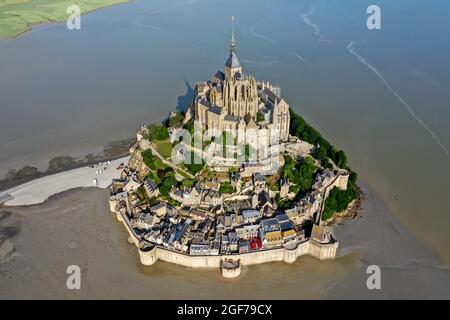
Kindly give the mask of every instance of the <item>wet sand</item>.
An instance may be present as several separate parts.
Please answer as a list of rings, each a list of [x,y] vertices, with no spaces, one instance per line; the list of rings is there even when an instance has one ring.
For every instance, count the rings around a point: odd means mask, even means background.
[[[76,188],[87,187],[95,185],[100,188],[106,188],[110,185],[112,180],[119,178],[122,170],[116,170],[120,163],[128,163],[129,157],[128,156],[111,161],[110,164],[106,164],[96,167],[87,166],[80,168],[65,171],[60,173],[54,174],[30,181],[0,193],[0,203],[11,206],[19,206],[36,204],[41,203],[48,199],[52,195]],[[100,169],[103,172],[99,173]]]
[[[0,259],[0,299],[20,299],[53,298],[72,299],[76,298],[199,299],[289,299],[338,298],[450,298],[450,275],[439,268],[437,260],[419,243],[404,231],[375,196],[362,186],[367,196],[362,217],[357,220],[345,222],[343,226],[336,227],[336,233],[341,243],[339,254],[340,258],[334,261],[321,262],[309,257],[301,258],[295,264],[273,263],[245,268],[242,277],[228,281],[221,277],[219,270],[202,270],[190,269],[161,262],[151,267],[140,266],[136,248],[127,242],[127,235],[121,224],[115,221],[108,211],[106,190],[92,188],[74,189],[52,197],[43,204],[24,207],[6,207],[0,209],[0,249],[7,241],[15,248]],[[367,264],[378,264],[382,269],[382,290],[375,292],[365,289]],[[66,288],[66,267],[74,263],[82,269],[81,290],[72,292]]]

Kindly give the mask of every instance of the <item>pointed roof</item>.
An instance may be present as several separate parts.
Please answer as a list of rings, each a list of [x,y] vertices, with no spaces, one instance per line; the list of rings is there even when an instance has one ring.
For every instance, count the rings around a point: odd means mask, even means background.
[[[232,34],[230,46],[230,54],[225,65],[226,67],[231,68],[236,68],[240,67],[240,63],[237,57],[237,42],[235,37],[234,26],[234,15],[232,18]]]
[[[235,52],[231,51],[229,56],[226,62],[225,66],[229,68],[236,68],[240,67],[240,63],[238,59],[237,54]]]
[[[244,120],[247,126],[247,128],[256,128],[258,127],[252,116],[251,117],[250,113],[248,113],[244,116]]]

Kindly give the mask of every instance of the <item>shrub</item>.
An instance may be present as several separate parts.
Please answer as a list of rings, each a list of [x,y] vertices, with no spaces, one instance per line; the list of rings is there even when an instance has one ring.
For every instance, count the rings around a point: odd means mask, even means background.
[[[143,161],[150,169],[155,170],[161,169],[164,168],[164,164],[163,164],[162,160],[157,157],[155,157],[152,153],[150,149],[148,149],[142,152]]]
[[[167,124],[169,127],[180,128],[184,119],[184,115],[182,113],[178,112],[176,114],[168,119]]]
[[[336,212],[341,212],[347,209],[349,204],[357,197],[357,188],[353,183],[349,183],[347,190],[342,190],[336,187],[331,190],[327,199],[325,203],[322,219],[326,221],[333,217]]]
[[[296,162],[289,156],[285,156],[285,165],[280,169],[281,175],[285,179],[289,179],[294,185],[291,186],[291,190],[295,193],[303,193],[311,189],[315,172],[317,168],[316,167],[313,160],[309,157],[302,160],[303,161]]]
[[[168,176],[164,178],[160,186],[159,187],[160,193],[165,196],[168,196],[172,186],[177,186],[177,180],[172,176]]]
[[[196,152],[191,152],[191,164],[189,164],[185,163],[184,165],[191,174],[194,175],[194,176],[204,168],[205,164],[201,158],[201,157],[196,154],[194,153]],[[194,163],[194,159],[196,162],[200,162],[201,161],[201,163]]]
[[[314,145],[319,145],[319,147],[316,151],[315,156],[317,159],[322,160],[328,157],[333,160],[333,161],[338,167],[343,168],[347,165],[347,157],[344,151],[339,151],[334,147],[326,140],[322,137],[320,133],[311,126],[300,116],[290,109],[290,133],[293,135],[298,137],[302,140]]]
[[[162,124],[153,124],[148,127],[149,131],[149,139],[152,141],[160,141],[165,140],[169,138],[169,135],[167,127]]]
[[[219,191],[221,194],[228,193],[230,194],[235,192],[235,189],[229,182],[225,182],[220,185]]]

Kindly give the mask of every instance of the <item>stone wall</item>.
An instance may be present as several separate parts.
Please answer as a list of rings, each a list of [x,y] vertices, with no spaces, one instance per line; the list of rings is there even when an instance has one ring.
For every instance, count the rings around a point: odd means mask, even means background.
[[[231,259],[239,261],[241,266],[247,266],[277,261],[281,262],[294,263],[299,256],[310,255],[320,260],[335,259],[338,246],[338,242],[330,244],[321,244],[313,240],[309,240],[298,244],[295,248],[290,249],[286,248],[271,249],[241,254],[214,255],[196,256],[176,252],[157,246],[148,251],[139,250],[141,261],[143,265],[151,265],[158,260],[176,264],[187,267],[194,268],[220,268],[222,260],[227,259]]]
[[[223,260],[228,259],[239,261],[239,266],[236,270],[222,270],[222,274],[224,274],[228,277],[238,276],[241,272],[240,267],[270,262],[281,261],[288,263],[294,263],[299,256],[310,255],[320,260],[335,259],[339,243],[322,244],[313,240],[309,240],[298,243],[290,247],[263,250],[254,252],[239,254],[215,255],[194,256],[182,253],[172,251],[160,246],[147,247],[143,249],[141,247],[141,241],[131,226],[130,221],[124,211],[120,212],[114,210],[117,220],[123,223],[130,236],[129,242],[135,244],[138,249],[142,265],[150,266],[159,260],[192,268],[221,268]],[[111,204],[111,208],[115,207]]]

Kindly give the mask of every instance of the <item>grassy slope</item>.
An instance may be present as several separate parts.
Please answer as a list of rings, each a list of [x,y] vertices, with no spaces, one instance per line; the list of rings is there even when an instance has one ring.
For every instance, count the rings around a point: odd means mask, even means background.
[[[167,140],[163,140],[165,141],[159,141],[156,143],[159,151],[162,156],[167,159],[171,157],[172,149],[172,144]]]
[[[18,35],[30,29],[33,24],[46,22],[65,21],[68,16],[66,13],[67,7],[74,5],[78,5],[83,13],[111,5],[128,2],[131,0],[0,0],[0,39],[10,38]]]

